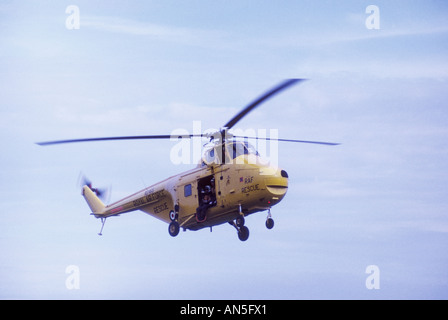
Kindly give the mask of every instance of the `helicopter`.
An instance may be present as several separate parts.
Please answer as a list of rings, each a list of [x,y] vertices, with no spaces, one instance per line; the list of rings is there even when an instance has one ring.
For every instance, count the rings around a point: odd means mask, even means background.
[[[194,231],[227,223],[235,227],[239,240],[246,241],[249,237],[249,230],[245,223],[245,217],[258,212],[267,211],[265,226],[270,230],[275,226],[270,209],[281,202],[288,190],[288,174],[285,170],[261,161],[260,155],[248,139],[274,140],[284,142],[307,143],[335,146],[340,143],[261,137],[249,137],[233,135],[229,130],[250,112],[271,97],[292,86],[307,79],[286,79],[260,96],[244,108],[217,131],[197,134],[187,134],[175,136],[179,139],[205,138],[209,141],[203,146],[201,159],[195,168],[167,178],[113,203],[105,205],[99,197],[105,192],[92,186],[91,182],[84,178],[81,192],[91,211],[91,215],[101,220],[101,231],[97,234],[101,235],[107,218],[138,210],[142,211],[168,224],[168,234],[175,238],[181,229]],[[37,142],[39,146],[84,142],[120,140],[172,139],[174,135],[145,135],[143,136],[125,136],[75,139]]]

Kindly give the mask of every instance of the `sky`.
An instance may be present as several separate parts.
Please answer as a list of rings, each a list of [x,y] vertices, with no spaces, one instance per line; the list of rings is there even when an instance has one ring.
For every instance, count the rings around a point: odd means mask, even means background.
[[[448,92],[448,7],[445,1],[203,1],[40,1],[0,1],[0,259],[0,299],[448,299],[448,292]],[[246,242],[239,241],[234,228],[226,224],[207,230],[181,232],[176,238],[169,237],[166,224],[139,211],[108,219],[101,237],[97,235],[102,224],[92,216],[80,193],[78,181],[81,171],[97,186],[111,186],[111,202],[195,166],[196,158],[189,164],[174,164],[169,157],[175,141],[118,141],[39,147],[35,141],[107,136],[169,134],[175,130],[191,131],[198,120],[202,129],[218,128],[259,95],[286,78],[310,79],[270,99],[237,124],[243,130],[276,129],[280,138],[340,142],[339,146],[278,143],[278,164],[290,176],[287,196],[271,210],[276,225],[271,231],[265,228],[266,211],[245,218],[251,234]],[[376,29],[365,24],[373,19]],[[365,10],[375,4],[377,11]],[[79,10],[77,17],[71,6]]]

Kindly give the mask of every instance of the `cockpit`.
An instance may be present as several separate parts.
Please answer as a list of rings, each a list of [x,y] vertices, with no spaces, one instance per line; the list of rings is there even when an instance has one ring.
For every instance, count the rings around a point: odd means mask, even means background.
[[[242,141],[238,142],[226,143],[227,154],[232,157],[231,158],[232,160],[241,155],[254,155],[259,156],[259,154],[257,150],[250,143],[246,142],[240,142]]]
[[[201,165],[209,165],[213,163],[218,164],[222,164],[222,156],[225,152],[225,163],[235,163],[234,159],[235,159],[242,155],[246,155],[258,158],[259,154],[253,145],[246,141],[233,141],[231,142],[225,142],[225,149],[222,144],[214,145],[205,148],[202,158]]]

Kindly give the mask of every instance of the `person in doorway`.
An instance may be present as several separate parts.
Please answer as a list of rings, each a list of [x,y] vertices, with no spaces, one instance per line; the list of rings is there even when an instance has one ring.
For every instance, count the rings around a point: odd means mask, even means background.
[[[208,208],[212,206],[213,204],[212,198],[211,195],[211,187],[207,185],[204,189],[202,193],[202,198],[201,205],[197,208],[196,217],[197,222],[203,223],[206,219],[206,215]]]

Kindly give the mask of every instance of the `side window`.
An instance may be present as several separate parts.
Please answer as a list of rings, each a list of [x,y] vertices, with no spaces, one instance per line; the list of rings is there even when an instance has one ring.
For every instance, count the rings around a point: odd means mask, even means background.
[[[184,187],[184,196],[187,197],[192,195],[192,185],[190,184],[186,185]]]

